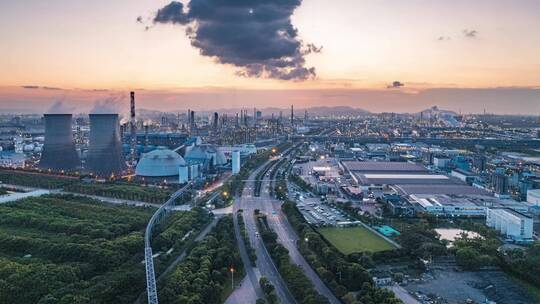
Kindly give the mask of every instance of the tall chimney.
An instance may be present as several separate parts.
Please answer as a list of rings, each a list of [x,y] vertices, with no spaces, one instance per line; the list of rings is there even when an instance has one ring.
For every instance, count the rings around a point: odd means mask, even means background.
[[[131,99],[130,104],[130,135],[131,141],[130,145],[131,159],[131,164],[134,168],[135,164],[136,154],[136,145],[137,141],[136,130],[135,98],[135,92],[131,90],[130,95]]]
[[[294,107],[295,106],[291,105],[291,127],[294,127]]]

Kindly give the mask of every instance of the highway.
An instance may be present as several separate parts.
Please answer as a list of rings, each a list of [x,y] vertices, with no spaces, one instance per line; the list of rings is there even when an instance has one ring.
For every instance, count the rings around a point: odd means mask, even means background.
[[[261,211],[267,214],[267,220],[271,228],[277,233],[279,242],[289,250],[289,255],[292,261],[303,269],[305,274],[310,280],[318,293],[326,297],[329,303],[336,304],[341,303],[324,283],[300,253],[296,245],[298,237],[294,229],[287,220],[286,216],[281,210],[281,206],[282,202],[270,196],[268,190],[272,182],[265,177],[263,184],[260,199],[265,202],[260,207]]]
[[[249,237],[251,243],[256,252],[257,257],[256,268],[251,267],[244,248],[240,247],[241,256],[246,254],[245,258],[247,261],[246,265],[248,278],[252,281],[251,285],[255,286],[255,293],[259,293],[258,277],[263,276],[267,277],[276,288],[276,293],[281,303],[297,303],[288,290],[285,283],[279,274],[261,239],[257,236],[257,226],[253,214],[254,210],[257,209],[266,214],[268,222],[271,228],[277,233],[279,242],[288,249],[292,262],[301,267],[306,275],[310,280],[317,291],[327,299],[329,303],[336,304],[341,303],[324,283],[303,257],[296,246],[298,238],[294,230],[281,210],[281,206],[282,202],[270,196],[269,192],[269,188],[272,182],[266,174],[263,179],[260,196],[254,198],[255,180],[256,175],[264,168],[266,164],[264,164],[251,174],[244,189],[242,197],[238,198],[234,206],[234,213],[240,209],[243,209],[244,220]],[[242,239],[238,231],[237,238]]]
[[[289,303],[296,303],[294,298],[287,288],[286,284],[280,275],[264,245],[258,234],[257,227],[253,214],[255,209],[263,209],[267,201],[259,197],[254,197],[253,193],[255,186],[253,181],[260,169],[264,168],[264,164],[259,169],[254,171],[249,178],[250,181],[246,183],[242,196],[236,200],[233,210],[235,215],[239,209],[243,209],[244,220],[249,239],[257,255],[256,268],[251,267],[249,264],[245,264],[247,273],[252,285],[256,287],[256,294],[259,288],[258,279],[262,276],[266,277],[274,286],[276,294],[280,302],[284,304]]]

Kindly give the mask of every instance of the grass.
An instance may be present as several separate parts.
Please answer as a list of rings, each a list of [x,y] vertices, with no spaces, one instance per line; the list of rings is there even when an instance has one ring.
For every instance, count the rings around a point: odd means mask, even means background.
[[[351,228],[321,228],[317,230],[332,244],[340,251],[344,254],[349,254],[357,252],[366,252],[364,251],[377,252],[395,249],[392,245],[382,238],[363,227],[353,227]]]

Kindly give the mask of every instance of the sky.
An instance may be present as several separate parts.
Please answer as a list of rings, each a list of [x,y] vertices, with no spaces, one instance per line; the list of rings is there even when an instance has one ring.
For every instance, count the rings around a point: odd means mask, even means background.
[[[540,0],[456,0],[452,1],[434,0],[279,0],[271,1],[249,0],[185,0],[180,4],[167,1],[145,0],[43,1],[0,1],[0,111],[45,111],[55,102],[62,101],[79,111],[88,111],[96,100],[121,99],[134,89],[141,107],[163,110],[203,109],[237,107],[285,107],[293,103],[298,107],[345,105],[375,111],[413,112],[434,105],[457,111],[538,114],[540,107]]]

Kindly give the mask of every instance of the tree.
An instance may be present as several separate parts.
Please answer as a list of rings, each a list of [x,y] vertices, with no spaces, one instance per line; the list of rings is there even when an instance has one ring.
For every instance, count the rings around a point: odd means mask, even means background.
[[[471,248],[461,248],[463,249],[458,249],[456,253],[456,260],[457,264],[465,269],[470,270],[475,270],[481,267],[480,255],[477,251]]]

